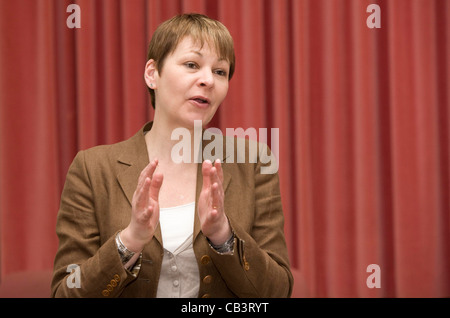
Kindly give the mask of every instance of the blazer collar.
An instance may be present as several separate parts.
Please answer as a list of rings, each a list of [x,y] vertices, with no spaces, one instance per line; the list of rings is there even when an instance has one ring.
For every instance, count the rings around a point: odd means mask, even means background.
[[[151,129],[153,122],[147,122],[134,136],[127,140],[118,144],[121,146],[118,152],[117,161],[120,167],[117,177],[118,181],[130,204],[131,205],[134,192],[136,188],[141,171],[149,164],[148,151],[144,136]],[[202,163],[198,163],[197,173],[196,191],[195,208],[194,231],[193,235],[194,241],[200,230],[200,224],[197,211],[198,198],[202,187]],[[231,180],[231,177],[227,170],[227,165],[222,165],[224,178],[223,187],[225,193]],[[159,223],[155,233],[155,238],[162,244],[162,238]],[[205,148],[212,140],[203,140],[202,145],[202,154]],[[225,154],[227,138],[223,138],[223,154]],[[224,155],[222,162],[226,162],[226,158]],[[203,158],[205,160],[213,158]]]

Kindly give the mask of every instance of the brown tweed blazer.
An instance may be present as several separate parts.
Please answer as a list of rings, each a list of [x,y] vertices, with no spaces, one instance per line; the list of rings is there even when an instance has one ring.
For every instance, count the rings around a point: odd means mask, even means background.
[[[62,194],[56,229],[59,240],[59,247],[55,258],[52,285],[52,297],[155,297],[162,263],[163,251],[161,232],[159,226],[152,240],[143,250],[139,274],[135,277],[122,266],[115,242],[115,234],[129,224],[131,211],[131,202],[141,170],[149,163],[144,133],[152,128],[149,122],[137,134],[125,141],[110,145],[98,146],[78,153],[69,169]],[[223,165],[225,200],[225,211],[236,237],[233,255],[220,255],[213,250],[200,230],[199,218],[195,215],[193,245],[198,264],[200,276],[199,297],[290,297],[293,283],[283,229],[284,222],[279,187],[278,174],[260,174],[262,163],[258,160],[241,163],[227,163],[231,158],[224,156]],[[80,287],[69,287],[66,280],[70,273],[66,270],[70,264],[80,265]],[[199,163],[196,192],[196,202],[202,186],[201,163]],[[224,137],[224,153],[226,144],[235,138]],[[250,142],[246,141],[246,152]],[[209,142],[204,140],[203,147]]]

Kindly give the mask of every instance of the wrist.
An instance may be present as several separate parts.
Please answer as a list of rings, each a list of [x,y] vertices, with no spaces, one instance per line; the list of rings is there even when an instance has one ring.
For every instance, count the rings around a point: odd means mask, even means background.
[[[120,232],[116,234],[115,240],[116,246],[118,250],[119,254],[122,264],[127,264],[136,254],[136,253],[129,250],[123,243],[120,237]]]
[[[227,226],[225,227],[221,230],[214,233],[213,235],[207,236],[209,242],[210,242],[215,246],[219,246],[226,243],[230,238],[233,234],[233,233],[227,219]]]
[[[119,232],[118,234],[118,238],[126,248],[130,251],[134,253],[139,253],[142,251],[145,244],[140,243],[136,240],[132,238],[127,227],[125,229]]]
[[[232,254],[234,250],[235,235],[232,231],[231,234],[227,240],[223,243],[219,245],[216,245],[214,244],[207,238],[209,244],[211,248],[213,248],[217,253],[222,254]]]

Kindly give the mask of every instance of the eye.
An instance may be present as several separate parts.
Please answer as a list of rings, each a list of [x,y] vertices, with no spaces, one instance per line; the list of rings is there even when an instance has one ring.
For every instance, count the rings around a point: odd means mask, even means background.
[[[225,70],[219,69],[217,70],[215,70],[214,73],[220,76],[226,77],[227,76],[227,72]]]
[[[186,62],[184,65],[189,68],[191,69],[195,69],[199,67],[198,66],[196,63],[192,62]]]

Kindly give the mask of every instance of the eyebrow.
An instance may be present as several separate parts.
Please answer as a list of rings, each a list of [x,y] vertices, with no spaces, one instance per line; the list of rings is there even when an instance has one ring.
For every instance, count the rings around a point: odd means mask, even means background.
[[[189,52],[189,53],[193,53],[201,57],[203,57],[203,55],[200,51],[192,50],[190,51]],[[219,58],[218,61],[219,62],[223,61],[228,62],[227,59],[222,57],[223,58]]]
[[[202,57],[203,57],[203,54],[201,52],[193,50],[191,50],[190,53],[194,53]]]

